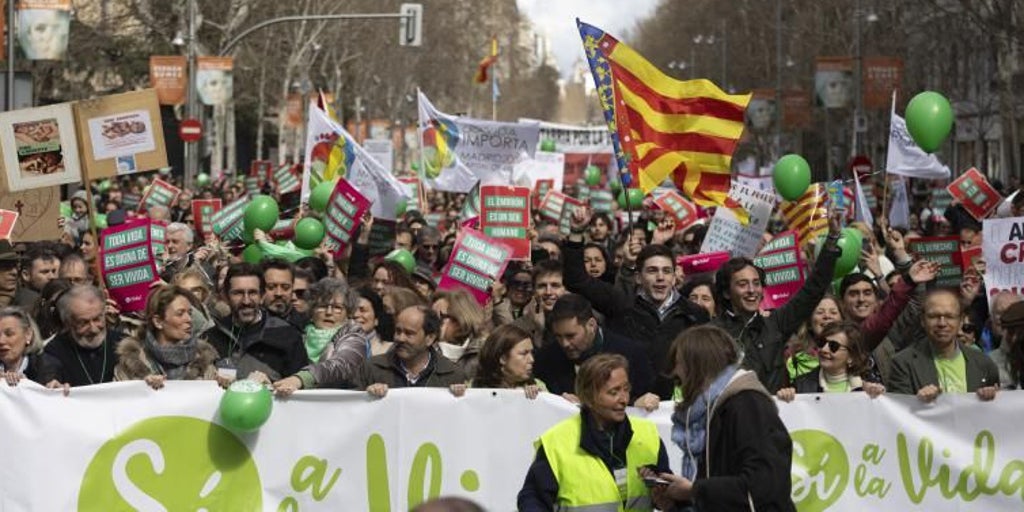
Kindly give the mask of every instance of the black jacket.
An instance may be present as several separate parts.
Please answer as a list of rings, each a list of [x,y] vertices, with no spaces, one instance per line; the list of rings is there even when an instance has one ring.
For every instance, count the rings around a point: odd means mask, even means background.
[[[821,387],[820,378],[821,368],[819,367],[811,371],[796,378],[792,384],[797,394],[814,393],[821,393],[826,391]],[[881,380],[874,376],[870,376],[862,380],[865,382],[878,382]],[[864,388],[858,387],[850,391],[862,391]]]
[[[606,329],[599,329],[592,348],[581,356],[579,361],[571,361],[557,342],[546,343],[536,352],[534,371],[535,377],[543,381],[549,392],[556,394],[575,393],[576,366],[595,354],[607,353],[619,354],[625,357],[629,364],[629,378],[631,386],[631,402],[651,390],[654,378],[650,365],[642,347],[636,342],[618,335]]]
[[[712,409],[706,456],[699,461],[697,478],[694,483],[693,496],[698,510],[721,512],[732,511],[750,512],[749,496],[758,512],[796,512],[791,496],[792,440],[778,413],[775,403],[753,378],[746,379],[742,377],[733,381],[716,401]]]
[[[216,326],[207,333],[209,343],[216,349],[220,358],[230,358],[237,368],[237,379],[245,378],[250,372],[258,370],[265,372],[272,381],[294,374],[308,364],[308,357],[304,344],[302,334],[298,329],[279,317],[270,314],[265,310],[261,310],[261,320],[252,325],[241,327],[235,326],[231,316],[216,319]]]
[[[622,464],[617,461],[626,461],[626,450],[632,438],[633,431],[628,418],[618,425],[611,436],[599,430],[588,409],[582,409],[580,413],[582,417],[582,430],[579,447],[584,451],[601,459],[612,474]],[[542,445],[537,448],[535,459],[529,469],[523,486],[518,495],[517,504],[519,512],[542,511],[550,511],[555,509],[559,486]],[[666,449],[663,442],[659,442],[657,473],[671,473]]]
[[[38,381],[44,384],[54,379],[61,383],[77,386],[112,382],[114,378],[114,369],[118,361],[116,349],[124,335],[108,328],[105,343],[96,349],[86,349],[79,346],[67,331],[59,334],[44,349],[45,360]]]
[[[784,349],[787,341],[810,317],[831,283],[835,265],[841,252],[834,242],[828,242],[822,250],[812,272],[802,288],[783,306],[773,311],[767,317],[757,314],[750,316],[738,316],[728,309],[714,319],[712,323],[725,329],[738,343],[744,354],[742,366],[757,373],[761,381],[770,392],[774,393],[783,386],[786,376]],[[727,305],[728,297],[716,297],[719,302]]]
[[[679,297],[662,319],[659,315],[657,306],[638,293],[628,294],[611,283],[589,276],[583,266],[583,243],[570,241],[564,245],[564,280],[568,289],[587,298],[595,310],[606,316],[606,325],[612,330],[640,342],[655,373],[655,382],[652,391],[665,400],[671,399],[674,386],[672,378],[672,364],[668,359],[669,348],[680,332],[692,326],[709,322],[709,316],[705,310],[683,297]]]

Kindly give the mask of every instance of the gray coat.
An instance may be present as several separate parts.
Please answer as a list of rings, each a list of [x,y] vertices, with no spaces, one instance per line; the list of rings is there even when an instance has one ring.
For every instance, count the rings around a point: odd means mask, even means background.
[[[899,352],[893,360],[889,380],[886,384],[889,392],[894,393],[915,395],[920,389],[928,385],[940,386],[939,378],[930,342],[926,338]],[[960,349],[965,358],[967,392],[973,392],[982,387],[999,386],[999,372],[995,363],[986,355],[979,351],[961,346]]]

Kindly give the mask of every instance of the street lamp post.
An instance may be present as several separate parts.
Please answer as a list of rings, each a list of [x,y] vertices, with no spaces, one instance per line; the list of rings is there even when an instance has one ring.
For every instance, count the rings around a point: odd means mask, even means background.
[[[197,93],[195,80],[197,52],[196,39],[197,11],[196,0],[188,0],[188,20],[187,57],[188,79],[186,91],[185,119],[197,119]],[[184,177],[184,185],[187,190],[191,190],[193,180],[198,173],[199,161],[199,141],[184,142],[184,158],[185,162]]]

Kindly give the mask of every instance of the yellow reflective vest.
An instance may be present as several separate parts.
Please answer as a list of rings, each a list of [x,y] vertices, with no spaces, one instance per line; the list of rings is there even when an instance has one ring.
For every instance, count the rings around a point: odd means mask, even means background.
[[[558,483],[557,511],[593,512],[652,511],[653,507],[649,491],[638,473],[639,467],[657,464],[660,440],[656,427],[653,422],[638,418],[628,418],[633,432],[631,440],[626,450],[626,492],[625,501],[611,472],[600,458],[586,451],[580,446],[582,423],[582,416],[578,414],[557,424],[542,435],[537,443],[543,446],[546,457]]]

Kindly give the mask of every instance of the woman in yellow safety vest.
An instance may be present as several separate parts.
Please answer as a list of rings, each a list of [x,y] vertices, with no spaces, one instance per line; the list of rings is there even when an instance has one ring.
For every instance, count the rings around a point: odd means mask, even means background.
[[[587,359],[577,372],[575,389],[582,405],[580,413],[555,425],[542,435],[536,443],[537,452],[518,497],[518,507],[521,512],[560,510],[565,511],[584,510],[588,512],[647,511],[654,510],[648,485],[655,485],[653,475],[670,473],[667,454],[653,421],[626,416],[625,408],[629,405],[630,387],[628,379],[628,363],[622,355],[602,354]],[[652,477],[645,481],[644,474]]]

